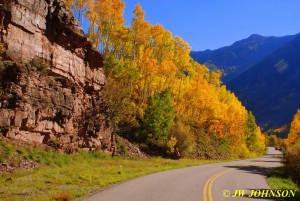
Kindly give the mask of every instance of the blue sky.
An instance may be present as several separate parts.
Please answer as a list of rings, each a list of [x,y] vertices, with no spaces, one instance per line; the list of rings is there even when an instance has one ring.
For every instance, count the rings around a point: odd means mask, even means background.
[[[191,45],[194,51],[209,49],[214,49],[229,45],[236,41],[247,37],[254,33],[269,36],[277,36],[290,35],[300,33],[300,0],[189,0],[185,1],[181,0],[124,0],[126,5],[125,14],[126,23],[129,25],[132,17],[132,11],[135,5],[140,2],[146,14],[145,18],[153,24],[162,24],[165,28],[173,33],[173,36],[180,36]]]

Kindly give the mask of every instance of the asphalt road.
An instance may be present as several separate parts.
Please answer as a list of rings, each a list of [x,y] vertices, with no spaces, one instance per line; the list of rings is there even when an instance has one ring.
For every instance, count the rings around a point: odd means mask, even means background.
[[[253,189],[270,189],[266,182],[266,175],[275,167],[281,165],[281,153],[273,148],[269,148],[269,154],[264,157],[248,160],[211,164],[166,171],[145,176],[116,185],[96,193],[84,199],[84,201],[227,201],[268,200],[279,200],[272,198],[273,199],[249,198]],[[233,197],[236,190],[244,190],[245,195],[240,197]]]

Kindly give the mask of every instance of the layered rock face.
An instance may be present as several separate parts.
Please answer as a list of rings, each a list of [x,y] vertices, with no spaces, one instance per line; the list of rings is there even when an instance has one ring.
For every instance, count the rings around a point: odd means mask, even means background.
[[[92,45],[85,36],[74,17],[64,6],[64,2],[60,0],[0,0],[1,8],[0,16],[2,20],[0,25],[1,41],[7,48],[5,57],[15,62],[6,62],[0,73],[1,88],[0,97],[0,127],[3,133],[8,137],[34,142],[51,144],[63,148],[73,148],[80,147],[92,149],[99,147],[105,149],[110,148],[112,130],[106,114],[106,109],[101,97],[101,91],[105,83],[105,76],[103,72],[103,60],[100,54],[92,49]]]

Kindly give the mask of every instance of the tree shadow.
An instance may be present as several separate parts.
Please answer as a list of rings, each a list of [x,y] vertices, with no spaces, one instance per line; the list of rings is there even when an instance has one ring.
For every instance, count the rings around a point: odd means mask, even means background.
[[[238,165],[236,166],[224,166],[228,168],[233,168],[237,170],[243,171],[251,174],[257,174],[266,176],[271,172],[274,167],[264,167],[256,165],[239,166]]]
[[[224,166],[228,168],[233,168],[239,170],[249,173],[254,174],[258,174],[266,176],[268,176],[268,174],[276,167],[265,167],[253,164],[254,165],[249,164],[251,165],[240,166],[242,165],[230,166]],[[280,162],[278,163],[283,162],[283,158],[282,155],[278,155],[278,158],[280,158],[280,160],[275,160],[273,156],[275,155],[267,154],[269,155],[265,156],[265,159],[274,159],[272,160],[251,160],[251,162],[259,162],[257,163],[264,162],[264,163],[267,162],[269,163]]]
[[[266,176],[266,177],[270,175],[272,171],[276,167],[265,167],[253,164],[252,165],[240,166],[238,165],[234,166],[230,166],[228,165],[224,167],[230,168],[234,168],[234,169],[246,172],[246,173],[255,174]],[[300,199],[300,192],[296,191],[296,193],[295,197],[288,197],[284,198],[272,197],[249,197],[251,193],[252,190],[265,190],[263,189],[247,189],[249,193],[246,193],[244,197],[250,199],[248,198],[255,199],[273,200],[276,201],[299,201]],[[267,163],[276,162],[281,162],[284,160],[283,159],[282,155],[278,155],[281,160],[271,160],[267,161],[257,160],[251,160],[251,162],[269,162]],[[286,175],[281,173],[279,173],[275,176],[285,178]],[[268,155],[265,157],[270,159],[274,158],[274,155]],[[273,176],[276,173],[272,173]],[[287,190],[291,190],[289,189],[284,189]]]
[[[283,162],[283,160],[272,160],[268,161],[262,161],[265,163],[266,162],[270,163],[279,162]],[[263,162],[260,160],[250,160],[253,162]]]

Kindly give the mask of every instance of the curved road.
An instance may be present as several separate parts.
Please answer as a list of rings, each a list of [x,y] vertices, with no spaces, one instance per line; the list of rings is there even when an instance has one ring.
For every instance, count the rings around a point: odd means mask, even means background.
[[[266,199],[256,198],[254,199],[249,197],[253,189],[270,189],[266,182],[266,175],[275,167],[281,165],[281,153],[273,148],[269,148],[269,154],[263,157],[254,159],[230,162],[203,165],[161,172],[145,176],[116,185],[94,194],[84,199],[84,201],[229,201],[233,200],[237,201],[258,200],[281,200],[279,199],[271,198]],[[240,197],[233,197],[236,190],[246,190],[240,191]]]

